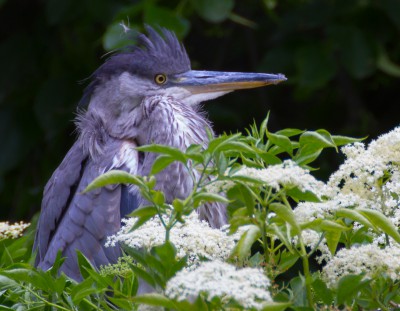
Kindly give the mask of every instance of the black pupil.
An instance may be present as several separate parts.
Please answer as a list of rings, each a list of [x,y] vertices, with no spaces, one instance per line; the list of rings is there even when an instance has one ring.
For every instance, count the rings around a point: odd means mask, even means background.
[[[162,75],[158,75],[157,78],[157,82],[162,83],[165,81],[165,77]]]

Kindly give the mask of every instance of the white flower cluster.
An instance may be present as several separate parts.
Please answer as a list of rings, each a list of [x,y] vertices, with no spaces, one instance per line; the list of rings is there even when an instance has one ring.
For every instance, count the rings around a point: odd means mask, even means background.
[[[233,176],[241,176],[253,178],[278,191],[283,187],[286,188],[291,188],[298,187],[303,192],[310,191],[319,196],[323,195],[323,191],[325,187],[324,183],[315,179],[308,170],[304,169],[299,166],[292,160],[286,160],[281,164],[271,165],[264,169],[251,168],[243,165],[239,170],[234,173]],[[216,181],[206,187],[208,191],[217,193],[225,191],[234,186],[234,182],[227,180],[222,180],[220,181]]]
[[[353,247],[349,249],[341,249],[328,263],[323,269],[322,277],[326,280],[328,286],[332,288],[336,287],[340,278],[346,275],[353,274],[357,275],[365,272],[365,278],[373,278],[380,275],[384,275],[394,280],[400,280],[400,248],[395,246],[383,248],[373,244],[368,244],[357,247]]]
[[[187,255],[189,260],[188,265],[194,265],[198,263],[201,257],[211,260],[217,259],[224,260],[228,258],[235,245],[235,243],[240,237],[240,232],[233,235],[228,235],[228,228],[215,229],[211,228],[207,222],[199,220],[197,213],[193,212],[188,216],[184,216],[185,223],[177,223],[170,232],[170,239],[177,249],[177,254],[178,258],[182,258]],[[132,248],[144,248],[148,250],[155,246],[165,243],[165,230],[158,216],[155,216],[137,229],[131,232],[129,231],[136,222],[136,218],[130,218],[122,220],[125,224],[116,235],[111,236],[107,238],[106,246],[115,246],[118,242],[126,245]],[[168,216],[164,216],[166,221]]]
[[[23,231],[31,224],[22,222],[11,224],[10,225],[8,221],[6,222],[0,222],[0,240],[8,239],[9,238],[13,239],[17,238],[22,235]]]
[[[338,193],[355,195],[359,197],[361,201],[368,202],[369,208],[379,210],[389,217],[393,217],[396,209],[400,206],[400,198],[398,194],[400,190],[400,127],[399,127],[371,142],[367,148],[361,143],[357,143],[345,146],[341,149],[347,157],[346,161],[341,165],[338,171],[331,175],[328,184],[329,187]],[[399,219],[393,220],[398,223]]]
[[[235,183],[232,181],[227,179],[225,180],[215,180],[204,187],[207,192],[216,193],[218,193],[217,194],[226,192],[231,188],[235,186]]]
[[[298,204],[294,211],[296,218],[298,222],[303,224],[312,221],[316,219],[322,219],[331,218],[335,212],[337,210],[341,208],[354,208],[352,207],[371,208],[371,202],[362,198],[355,194],[350,193],[348,194],[336,193],[332,198],[332,199],[319,202],[302,202]]]
[[[194,270],[190,271],[179,271],[176,276],[169,280],[166,286],[166,294],[169,298],[181,301],[187,299],[193,301],[201,294],[208,301],[215,297],[220,297],[222,302],[227,303],[233,299],[247,310],[252,309],[261,310],[267,303],[273,301],[268,290],[270,285],[270,281],[261,270],[254,268],[245,268],[239,269],[229,264],[218,261],[213,261],[209,262],[204,262]]]
[[[286,160],[281,164],[271,165],[264,169],[256,169],[243,166],[235,175],[240,176],[245,176],[257,179],[276,190],[280,190],[281,187],[288,187],[286,188],[298,187],[303,192],[310,191],[317,195],[321,194],[321,191],[324,187],[324,183],[315,179],[309,172],[309,171],[300,167],[293,160]]]
[[[369,201],[364,200],[356,195],[352,194],[343,194],[339,193],[330,200],[318,202],[300,202],[293,211],[299,224],[305,224],[313,221],[317,219],[333,219],[335,211],[341,208],[363,207],[366,208],[370,206]],[[305,244],[313,249],[316,247],[321,253],[316,258],[319,263],[325,262],[331,259],[332,255],[326,243],[326,239],[324,237],[321,241],[321,233],[308,229],[302,231],[302,237]],[[293,243],[297,243],[297,238],[295,238]]]
[[[299,223],[303,224],[318,219],[326,219],[333,218],[336,210],[343,208],[364,208],[373,209],[381,212],[387,216],[395,226],[400,226],[400,127],[380,137],[376,140],[371,142],[368,147],[361,143],[356,143],[342,147],[341,149],[348,159],[339,167],[338,171],[332,174],[324,190],[324,196],[329,199],[318,203],[308,202],[299,203],[294,212]],[[387,242],[385,235],[380,234],[376,234],[371,231],[375,242],[385,246]],[[308,235],[309,246],[315,245],[319,240],[318,235],[314,235],[316,240],[311,239],[312,235]],[[358,228],[362,225],[355,223],[354,229]],[[330,258],[325,255],[325,259]]]

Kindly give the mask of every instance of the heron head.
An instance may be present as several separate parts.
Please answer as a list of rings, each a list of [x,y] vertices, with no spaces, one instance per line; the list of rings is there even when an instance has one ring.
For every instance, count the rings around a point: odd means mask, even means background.
[[[112,101],[122,103],[126,106],[140,104],[144,97],[157,95],[170,96],[183,103],[190,105],[198,104],[203,101],[215,98],[238,89],[253,88],[276,83],[286,80],[285,76],[281,74],[247,73],[235,72],[201,71],[191,70],[190,61],[183,45],[179,42],[174,33],[162,28],[160,34],[150,27],[146,27],[148,35],[139,34],[137,44],[131,51],[114,54],[100,67],[92,75],[92,81],[86,90],[83,100],[98,95],[115,98],[108,98],[108,102]]]

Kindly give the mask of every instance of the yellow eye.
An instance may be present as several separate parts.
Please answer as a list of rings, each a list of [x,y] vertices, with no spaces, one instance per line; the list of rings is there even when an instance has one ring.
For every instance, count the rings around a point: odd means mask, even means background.
[[[167,79],[166,75],[164,74],[159,74],[155,75],[154,81],[159,85],[161,85],[165,83],[166,83]]]

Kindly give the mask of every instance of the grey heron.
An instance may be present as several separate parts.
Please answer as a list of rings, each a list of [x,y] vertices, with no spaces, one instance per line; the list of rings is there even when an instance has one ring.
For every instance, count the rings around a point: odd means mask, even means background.
[[[96,267],[116,262],[121,252],[118,247],[108,248],[104,246],[107,236],[114,234],[120,229],[122,217],[140,206],[143,202],[136,188],[128,185],[116,185],[81,194],[87,185],[101,174],[112,169],[124,170],[133,174],[148,175],[157,154],[138,152],[135,147],[152,143],[164,144],[185,150],[191,144],[208,145],[207,129],[212,129],[199,104],[204,101],[213,99],[238,89],[252,88],[286,81],[285,75],[277,74],[201,71],[191,70],[190,61],[183,45],[179,42],[174,33],[164,29],[159,33],[150,27],[146,27],[148,35],[139,34],[137,45],[130,50],[114,54],[92,74],[90,83],[85,90],[82,100],[88,103],[87,109],[79,114],[76,121],[79,137],[53,174],[45,187],[34,247],[37,252],[36,265],[45,271],[52,266],[59,251],[66,258],[60,270],[77,281],[81,279],[75,250],[81,251]],[[179,163],[172,163],[169,167],[156,175],[157,187],[165,193],[166,201],[171,203],[174,198],[185,198],[192,189],[193,181]],[[227,223],[225,206],[219,203],[202,205],[198,210],[199,217],[207,221],[213,227],[219,227]]]

